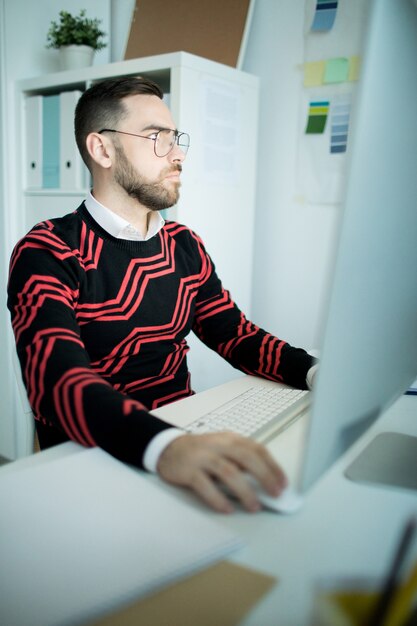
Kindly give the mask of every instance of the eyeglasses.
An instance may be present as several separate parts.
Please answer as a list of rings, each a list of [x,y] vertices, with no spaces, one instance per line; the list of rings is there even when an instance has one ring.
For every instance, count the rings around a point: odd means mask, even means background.
[[[152,140],[154,143],[154,152],[157,157],[165,157],[173,148],[176,143],[186,156],[190,143],[190,136],[186,133],[170,129],[162,129],[148,136],[141,135],[113,129],[104,128],[97,132],[100,134],[104,132],[110,132],[128,135]]]

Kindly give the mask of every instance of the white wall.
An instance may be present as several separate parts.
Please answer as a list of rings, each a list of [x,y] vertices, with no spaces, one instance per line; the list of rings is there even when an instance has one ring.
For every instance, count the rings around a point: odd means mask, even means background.
[[[303,62],[304,42],[303,29],[305,0],[256,0],[254,14],[243,69],[260,76],[260,114],[257,195],[257,220],[255,232],[255,260],[254,269],[253,318],[259,325],[298,346],[309,348],[317,346],[322,311],[323,291],[325,287],[337,219],[340,211],[338,207],[301,204],[294,200],[298,135],[299,97],[302,80],[300,66]]]
[[[369,0],[351,0],[339,3],[335,26],[330,32],[311,35],[309,31],[317,0],[255,0],[254,13],[242,69],[260,76],[260,108],[257,189],[257,220],[255,230],[255,252],[252,313],[253,320],[266,329],[300,347],[314,348],[319,346],[326,309],[326,296],[337,237],[337,229],[342,212],[342,204],[312,204],[297,198],[297,163],[300,140],[300,115],[302,101],[304,61],[361,54]],[[356,86],[351,83],[330,88],[337,93],[338,89],[354,91]]]
[[[109,32],[110,24],[110,0],[73,0],[66,2],[59,0],[38,0],[32,3],[28,0],[3,0],[5,5],[6,41],[6,64],[7,80],[13,80],[27,78],[59,70],[59,60],[58,51],[46,48],[46,37],[51,20],[59,21],[59,10],[67,10],[74,14],[78,14],[81,9],[85,9],[88,17],[96,17],[102,20],[101,26],[105,32]],[[95,54],[94,64],[100,64],[106,62],[110,59],[110,48],[107,47]]]
[[[6,290],[8,259],[6,251],[7,232],[6,223],[6,212],[3,208],[0,213],[0,247],[1,251],[0,272],[0,336],[2,340],[2,348],[0,352],[0,455],[12,458],[14,454],[14,426],[10,418],[14,413],[14,397],[10,390],[13,388],[13,379],[8,358],[11,345],[11,341],[8,316],[6,314]],[[4,88],[6,71],[4,50],[5,38],[5,18],[4,3],[0,0],[0,128],[0,135],[2,139],[0,149],[0,198],[2,207],[6,207],[5,201],[7,177],[5,175],[5,165],[7,157],[6,130],[6,120],[5,116],[6,106],[6,92]]]

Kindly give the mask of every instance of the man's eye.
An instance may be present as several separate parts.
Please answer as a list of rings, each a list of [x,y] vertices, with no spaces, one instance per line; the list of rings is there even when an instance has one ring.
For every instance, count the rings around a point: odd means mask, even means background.
[[[157,132],[151,134],[147,137],[151,139],[156,139],[158,134]]]

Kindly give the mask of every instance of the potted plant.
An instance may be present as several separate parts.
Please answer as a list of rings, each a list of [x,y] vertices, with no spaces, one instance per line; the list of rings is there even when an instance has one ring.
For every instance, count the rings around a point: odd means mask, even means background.
[[[101,20],[96,18],[90,19],[86,17],[86,12],[83,8],[78,15],[74,16],[68,12],[63,10],[59,12],[59,22],[53,20],[47,34],[47,48],[54,48],[60,51],[62,69],[75,69],[90,65],[95,51],[103,49],[107,45],[103,40],[105,34],[100,28]]]

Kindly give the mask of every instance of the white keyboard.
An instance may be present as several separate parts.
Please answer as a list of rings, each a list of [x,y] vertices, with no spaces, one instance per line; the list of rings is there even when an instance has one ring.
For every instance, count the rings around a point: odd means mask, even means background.
[[[222,431],[226,430],[236,432],[242,435],[257,439],[265,432],[278,425],[286,418],[298,413],[306,404],[306,395],[310,392],[286,387],[279,387],[275,388],[258,386],[249,389],[222,405],[195,420],[188,425],[187,430],[197,434]]]

